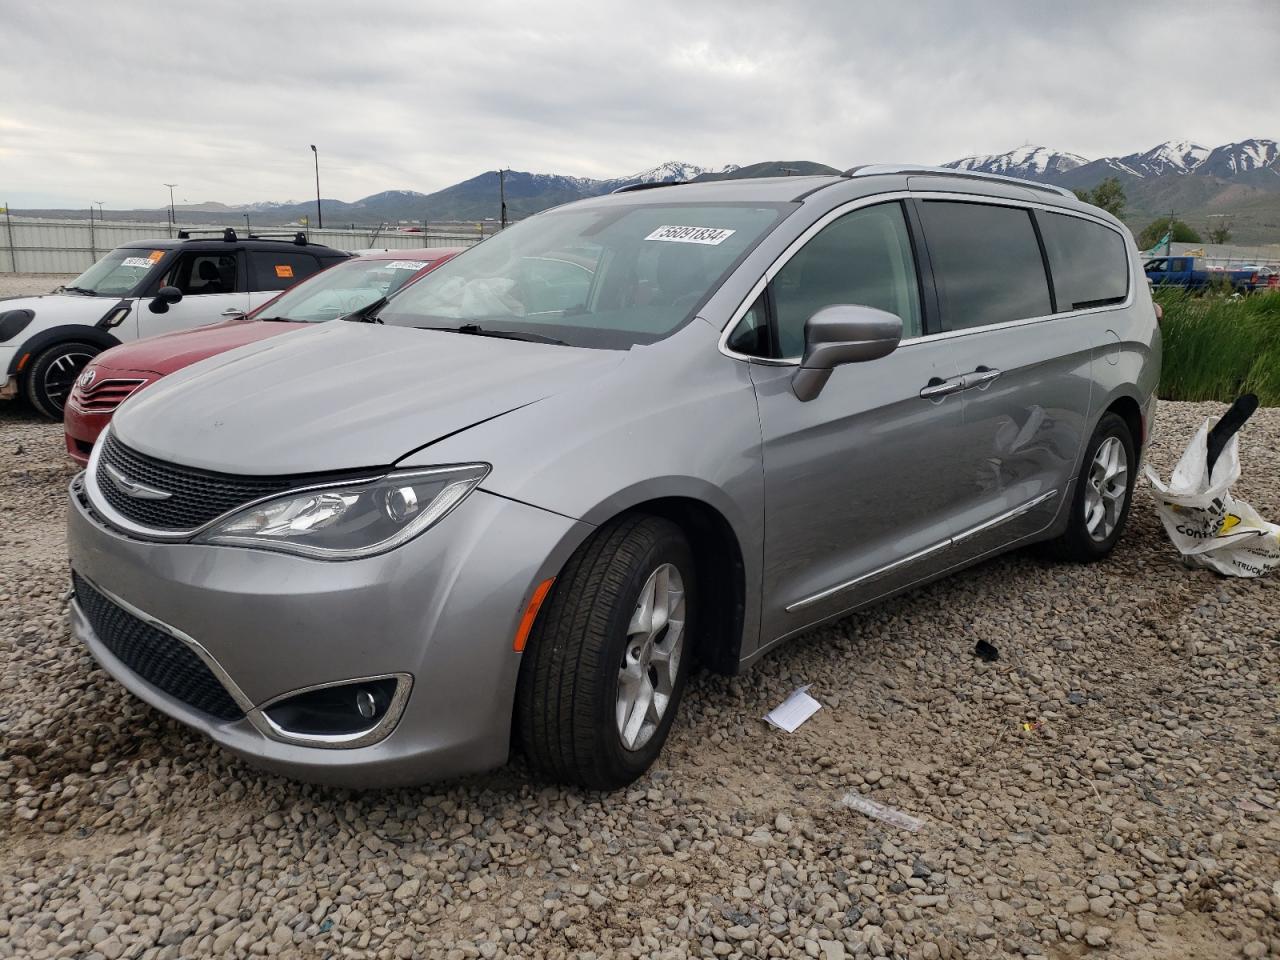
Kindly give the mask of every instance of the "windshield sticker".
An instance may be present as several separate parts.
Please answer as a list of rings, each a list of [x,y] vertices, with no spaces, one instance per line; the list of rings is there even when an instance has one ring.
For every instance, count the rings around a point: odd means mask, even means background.
[[[732,229],[691,226],[668,226],[659,227],[645,238],[645,240],[688,243],[707,245],[719,245],[736,231]]]
[[[127,257],[122,262],[122,266],[131,267],[150,268],[155,262],[147,257]]]
[[[152,250],[148,256],[148,260],[154,263],[159,261],[164,257],[165,251],[161,250]]]
[[[294,278],[293,269],[291,265],[275,265],[275,273],[278,278]]]
[[[385,269],[394,270],[417,270],[427,265],[428,261],[396,260],[385,262]]]

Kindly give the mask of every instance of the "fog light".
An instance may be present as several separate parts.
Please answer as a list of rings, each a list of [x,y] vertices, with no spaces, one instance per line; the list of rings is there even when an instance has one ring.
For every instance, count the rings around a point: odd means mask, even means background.
[[[267,706],[261,711],[281,735],[302,740],[311,737],[329,738],[357,736],[375,729],[389,718],[389,710],[402,708],[407,691],[408,678],[387,677],[347,682],[316,688],[283,698]]]

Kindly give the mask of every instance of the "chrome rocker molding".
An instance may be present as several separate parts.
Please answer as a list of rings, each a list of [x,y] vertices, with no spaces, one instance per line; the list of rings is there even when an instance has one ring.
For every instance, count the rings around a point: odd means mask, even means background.
[[[786,606],[786,613],[796,612],[869,580],[874,579],[964,541],[1025,514],[1036,507],[1057,497],[1059,491],[1051,490],[989,520],[965,530],[958,534],[854,578],[835,585]]]
[[[347,679],[308,686],[279,695],[256,707],[207,649],[192,637],[141,610],[82,574],[78,574],[109,600],[149,626],[164,633],[188,647],[210,670],[245,714],[246,718],[258,732],[272,740],[293,745],[327,749],[348,749],[372,745],[388,736],[402,715],[412,687],[412,676],[405,672]],[[397,685],[387,711],[379,721],[368,729],[340,735],[318,735],[293,733],[275,723],[263,712],[268,708],[301,694],[324,688],[393,678]],[[79,616],[89,622],[75,597],[71,601],[76,607]]]

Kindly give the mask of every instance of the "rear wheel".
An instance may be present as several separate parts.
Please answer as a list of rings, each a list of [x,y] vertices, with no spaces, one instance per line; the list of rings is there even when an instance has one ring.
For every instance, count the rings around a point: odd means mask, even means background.
[[[74,341],[55,344],[37,355],[25,372],[24,391],[29,402],[37,411],[52,420],[61,420],[66,401],[77,379],[90,360],[102,349],[98,346],[83,342]]]
[[[1086,562],[1102,559],[1110,553],[1122,535],[1130,508],[1137,461],[1133,439],[1127,423],[1115,413],[1107,413],[1102,417],[1086,448],[1083,464],[1076,482],[1068,527],[1062,535],[1047,545],[1049,552],[1058,558]]]
[[[676,713],[688,671],[691,647],[687,632],[696,595],[692,552],[680,528],[664,518],[633,514],[606,525],[568,561],[536,623],[521,663],[516,706],[517,738],[531,765],[544,776],[594,789],[614,789],[630,783],[646,771],[662,749]]]

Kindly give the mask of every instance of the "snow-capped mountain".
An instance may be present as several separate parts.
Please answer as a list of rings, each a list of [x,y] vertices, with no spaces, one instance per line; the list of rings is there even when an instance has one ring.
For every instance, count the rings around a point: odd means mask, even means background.
[[[1229,177],[1261,170],[1280,171],[1277,161],[1280,157],[1280,150],[1275,140],[1265,139],[1251,139],[1216,147],[1208,155],[1201,165],[1201,172],[1222,177]]]
[[[976,155],[945,163],[944,166],[957,169],[1034,179],[1039,179],[1069,171],[1088,162],[1085,158],[1069,153],[1052,151],[1043,146],[1025,145],[1002,154],[990,155]]]
[[[1070,185],[1093,183],[1107,176],[1118,176],[1122,179],[1148,179],[1169,176],[1203,175],[1228,179],[1262,170],[1280,172],[1277,142],[1269,139],[1252,139],[1212,148],[1187,140],[1170,140],[1143,151],[1120,156],[1090,160],[1075,154],[1054,152],[1043,147],[1028,145],[1001,154],[969,157],[945,163],[946,167],[1064,183]]]
[[[650,169],[625,177],[615,178],[600,182],[624,184],[690,181],[704,174],[723,174],[739,169],[737,164],[729,164],[720,168],[703,167],[698,165],[679,161],[668,161]]]
[[[1144,152],[1132,154],[1117,158],[1108,158],[1136,176],[1159,176],[1168,173],[1180,175],[1188,174],[1196,170],[1210,154],[1210,149],[1190,141],[1178,140],[1163,143]]]

